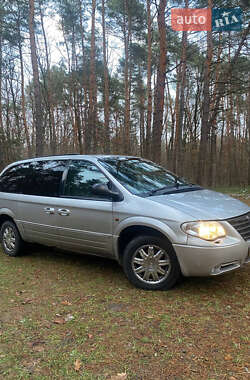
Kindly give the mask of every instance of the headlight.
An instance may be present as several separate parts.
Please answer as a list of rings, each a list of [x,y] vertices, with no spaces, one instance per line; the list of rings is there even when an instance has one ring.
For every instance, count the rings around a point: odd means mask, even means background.
[[[199,238],[210,241],[213,241],[219,238],[225,237],[226,233],[224,228],[219,222],[213,221],[198,221],[196,222],[190,222],[182,224],[181,228],[186,234],[198,237]]]

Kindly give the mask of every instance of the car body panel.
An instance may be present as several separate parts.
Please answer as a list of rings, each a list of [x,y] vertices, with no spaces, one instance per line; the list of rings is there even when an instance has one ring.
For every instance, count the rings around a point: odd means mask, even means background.
[[[179,262],[183,276],[205,276],[218,275],[241,267],[248,263],[247,259],[249,254],[250,245],[243,241],[239,241],[237,244],[205,247],[188,245],[181,245],[173,244]]]
[[[250,207],[238,200],[231,197],[230,196],[213,191],[203,189],[205,190],[199,190],[173,194],[169,194],[151,197],[152,201],[168,206],[173,207],[173,209],[181,211],[186,214],[191,216],[196,220],[222,220],[234,217],[248,212]]]
[[[56,209],[60,207],[60,198],[54,197],[41,197],[26,195],[19,195],[17,220],[22,226],[23,231],[24,239],[30,242],[34,242],[51,246],[58,246],[59,240],[59,229],[58,225],[59,221],[59,217],[57,213],[56,214]],[[54,209],[54,213],[48,213],[46,210],[49,209]]]
[[[19,230],[20,234],[23,239],[25,239],[25,235],[23,229],[22,223],[20,222],[18,218],[19,212],[19,204],[18,202],[19,194],[15,194],[1,193],[0,202],[0,216],[3,215],[7,216],[14,220]]]
[[[70,249],[79,252],[85,252],[99,254],[103,256],[113,256],[112,239],[112,202],[110,201],[86,200],[82,199],[60,198],[60,208],[69,210],[70,214],[68,215],[58,215],[58,225],[60,237],[59,247]]]

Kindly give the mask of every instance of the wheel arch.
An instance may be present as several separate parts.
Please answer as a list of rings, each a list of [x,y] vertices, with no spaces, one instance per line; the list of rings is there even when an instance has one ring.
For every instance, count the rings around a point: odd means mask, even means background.
[[[20,234],[23,239],[23,232],[21,227],[15,220],[15,219],[14,215],[12,211],[8,209],[1,209],[0,212],[0,229],[4,222],[9,220],[10,221],[14,223]]]
[[[1,226],[5,221],[9,220],[16,224],[15,220],[14,219],[14,215],[8,210],[1,210],[0,217],[0,228]]]
[[[145,223],[133,223],[126,226],[122,229],[120,229],[119,234],[116,235],[116,245],[115,249],[117,258],[120,264],[122,263],[122,259],[125,248],[130,241],[134,238],[141,235],[147,235],[164,238],[171,244],[174,240],[174,233],[165,225],[160,226],[155,226],[151,224],[149,225]],[[170,231],[170,233],[167,233],[168,228]]]

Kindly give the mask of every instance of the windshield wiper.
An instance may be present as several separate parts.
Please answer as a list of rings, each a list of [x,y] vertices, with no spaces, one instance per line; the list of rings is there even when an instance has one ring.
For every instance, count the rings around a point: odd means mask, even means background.
[[[175,181],[175,186],[178,190],[180,183],[179,185],[178,179],[176,176]]]
[[[159,192],[161,193],[162,191],[169,190],[172,188],[176,187],[177,189],[179,186],[180,185],[175,183],[175,185],[171,186],[165,186],[157,189],[151,190],[152,191],[148,192],[148,196],[151,196]]]
[[[171,186],[165,186],[161,188],[152,190],[153,191],[148,192],[146,196],[152,196],[157,194],[159,191],[160,195],[162,195],[170,193],[181,192],[185,191],[198,190],[202,189],[203,188],[198,185],[197,185],[190,183],[186,183],[182,184],[176,181],[175,180],[175,184]]]

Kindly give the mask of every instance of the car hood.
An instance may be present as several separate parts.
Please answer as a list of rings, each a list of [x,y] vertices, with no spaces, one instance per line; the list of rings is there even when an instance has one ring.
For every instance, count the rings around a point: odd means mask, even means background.
[[[168,194],[149,197],[153,201],[165,205],[189,215],[196,220],[213,220],[218,219],[222,220],[241,215],[250,211],[250,207],[238,200],[226,195],[210,190],[197,190],[195,191],[191,191]]]

